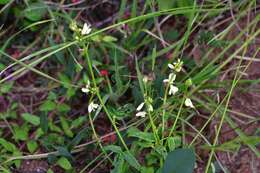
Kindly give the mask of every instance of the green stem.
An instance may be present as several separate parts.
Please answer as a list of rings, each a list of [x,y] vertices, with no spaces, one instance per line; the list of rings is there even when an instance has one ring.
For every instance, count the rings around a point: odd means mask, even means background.
[[[164,135],[165,123],[165,116],[166,110],[165,106],[167,101],[168,92],[170,84],[168,82],[166,88],[164,95],[163,103],[163,107],[162,122],[162,136],[161,141],[163,142]]]
[[[91,60],[88,55],[88,45],[86,46],[84,46],[84,53],[86,54],[88,65],[91,75],[93,81],[94,87],[96,90],[96,94],[100,102],[100,103],[109,119],[118,136],[124,147],[128,152],[129,150],[119,131],[111,116],[104,103],[101,96],[95,80],[95,76],[92,68],[92,64]]]

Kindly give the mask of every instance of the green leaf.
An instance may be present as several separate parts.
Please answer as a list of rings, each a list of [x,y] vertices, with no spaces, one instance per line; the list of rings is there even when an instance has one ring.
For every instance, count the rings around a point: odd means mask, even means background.
[[[48,169],[47,173],[55,173],[50,169]]]
[[[44,135],[44,133],[42,129],[40,128],[38,128],[35,132],[35,139],[39,139],[40,137]]]
[[[43,111],[51,111],[55,109],[56,105],[55,103],[49,100],[45,101],[40,107],[40,110]]]
[[[71,147],[72,148],[80,143],[82,139],[86,138],[88,135],[88,129],[86,128],[82,130],[78,133],[77,134],[71,141],[68,146],[69,147]]]
[[[58,155],[63,156],[70,159],[74,159],[73,158],[71,154],[68,150],[67,148],[63,147],[58,147],[56,148],[58,152]]]
[[[11,1],[9,0],[0,0],[0,4],[3,5],[8,3],[9,2]]]
[[[46,13],[47,11],[45,5],[42,3],[33,3],[31,4],[30,5],[30,6],[24,10],[24,14],[26,18],[32,21],[37,21],[41,20]]]
[[[16,150],[16,146],[10,142],[9,142],[6,140],[2,138],[0,138],[0,146],[1,146],[6,150],[10,152],[14,152]]]
[[[152,133],[144,132],[143,132],[138,129],[133,127],[134,128],[129,128],[128,132],[128,136],[130,137],[134,137],[144,140],[148,142],[153,142],[155,141],[154,136]]]
[[[1,84],[0,91],[0,93],[4,93],[3,94],[7,93],[12,89],[13,83],[12,82],[10,83],[11,82],[7,83]]]
[[[13,152],[13,156],[12,154],[13,157],[22,156],[22,153],[20,151],[16,150],[17,151]],[[21,164],[21,160],[17,160],[19,159],[13,161],[13,162],[17,168],[19,168]]]
[[[167,10],[175,7],[176,3],[175,5],[176,2],[173,0],[156,0],[158,1],[159,9],[162,10]]]
[[[141,166],[134,156],[128,151],[122,153],[124,158],[127,162],[127,163],[133,167],[138,170],[140,170]]]
[[[102,40],[105,42],[113,42],[117,41],[117,38],[116,38],[112,36],[106,35],[108,36],[104,36]]]
[[[154,171],[153,167],[142,167],[141,169],[141,173],[154,173]]]
[[[193,5],[194,1],[193,3],[194,0],[177,0],[177,4],[179,8],[180,6],[180,8],[189,6]]]
[[[166,158],[167,156],[167,152],[166,147],[165,147],[161,145],[157,145],[154,149],[160,156],[161,157]]]
[[[70,106],[64,103],[57,105],[57,110],[60,112],[68,112],[70,110]]]
[[[43,133],[47,133],[48,129],[48,120],[47,113],[44,113],[40,115],[40,126],[43,132]]]
[[[38,147],[38,145],[36,141],[32,140],[27,142],[27,147],[30,153],[34,153]]]
[[[67,76],[64,74],[59,74],[59,79],[63,82],[63,86],[66,88],[70,88],[70,85],[68,85],[72,82],[71,81],[68,76]]]
[[[22,116],[23,119],[28,122],[36,126],[40,125],[40,118],[38,116],[30,114],[31,113],[23,113]]]
[[[63,129],[65,134],[70,137],[73,137],[73,132],[70,130],[68,121],[62,116],[60,116],[61,124],[61,125]]]
[[[114,167],[112,171],[111,169],[111,173],[125,173],[125,168],[126,166],[124,158],[120,155],[116,155],[118,156],[114,158],[116,159],[113,161],[113,165]]]
[[[122,151],[121,147],[114,145],[107,145],[109,146],[105,146],[104,149],[104,150],[108,150],[118,154],[122,153]]]
[[[181,146],[181,137],[180,136],[177,136],[173,137],[168,137],[167,139],[167,143],[170,151],[172,151],[177,148]]]
[[[66,170],[70,170],[72,167],[70,163],[67,158],[63,157],[61,157],[57,162],[58,165],[62,168]]]
[[[61,129],[59,126],[58,126],[53,123],[55,122],[49,121],[48,126],[50,130],[50,131],[59,133],[63,133],[62,127]]]
[[[192,149],[177,149],[173,151],[168,153],[167,157],[163,166],[163,170],[162,173],[192,173],[195,165],[195,155]]]
[[[16,125],[15,125],[13,129],[14,129],[14,136],[16,140],[20,140],[24,141],[28,139],[28,128],[26,126],[20,127]]]
[[[77,118],[78,119],[73,120],[71,124],[71,128],[76,128],[83,124],[86,120],[86,116],[81,116]]]

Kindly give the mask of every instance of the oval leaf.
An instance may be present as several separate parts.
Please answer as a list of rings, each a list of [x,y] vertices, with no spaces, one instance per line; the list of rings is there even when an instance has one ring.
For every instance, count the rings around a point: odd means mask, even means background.
[[[166,158],[165,162],[163,166],[163,172],[161,173],[192,173],[195,165],[195,155],[192,149],[176,149],[175,151],[169,152]]]
[[[72,167],[70,163],[67,158],[63,157],[61,157],[57,162],[57,164],[61,167],[66,170],[70,170]]]
[[[23,119],[28,122],[36,126],[38,126],[40,123],[40,118],[38,116],[27,113],[23,113],[22,116]]]

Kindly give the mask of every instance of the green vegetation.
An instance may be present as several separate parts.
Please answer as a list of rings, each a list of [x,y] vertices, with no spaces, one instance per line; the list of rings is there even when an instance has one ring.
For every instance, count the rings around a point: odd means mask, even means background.
[[[241,112],[235,112],[230,105],[235,91],[246,92],[254,85],[259,84],[259,79],[249,79],[245,77],[250,65],[259,61],[259,48],[256,43],[260,38],[260,22],[259,3],[255,0],[240,0],[232,1],[206,0],[202,1],[186,0],[134,0],[130,1],[120,0],[99,2],[83,1],[0,0],[0,145],[0,172],[9,173],[23,168],[26,161],[39,160],[49,163],[44,168],[44,172],[80,172],[143,173],[191,173],[199,167],[206,173],[229,172],[228,167],[222,163],[217,154],[219,152],[237,152],[244,145],[259,158],[260,153],[257,147],[260,141],[258,129],[250,134],[246,133],[237,121],[240,117],[247,125],[259,121],[259,117]],[[222,140],[224,126],[230,128],[235,134],[232,139]]]

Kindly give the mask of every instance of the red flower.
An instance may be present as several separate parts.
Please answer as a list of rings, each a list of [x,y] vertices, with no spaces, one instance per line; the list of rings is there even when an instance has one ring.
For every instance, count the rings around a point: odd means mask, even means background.
[[[80,1],[78,0],[70,0],[73,2],[71,3],[76,3]]]
[[[103,140],[104,143],[112,143],[116,142],[117,138],[118,137],[114,134],[110,134],[112,135],[106,136],[104,137]]]
[[[20,52],[17,48],[11,56],[16,59],[18,59],[19,58],[21,53]]]
[[[108,71],[106,70],[101,70],[100,73],[101,76],[108,76]]]

